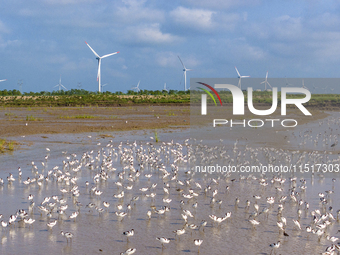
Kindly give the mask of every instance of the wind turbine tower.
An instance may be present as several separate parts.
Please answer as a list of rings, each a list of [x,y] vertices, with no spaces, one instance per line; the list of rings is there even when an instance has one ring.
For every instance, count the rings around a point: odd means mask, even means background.
[[[136,91],[137,92],[141,91],[140,90],[139,86],[140,82],[141,81],[139,81],[136,87],[131,88],[131,89]]]
[[[183,67],[184,77],[185,86],[184,87],[184,91],[187,91],[186,82],[186,73],[187,71],[191,71],[193,69],[187,69],[183,63],[179,56],[178,57]]]
[[[267,71],[265,80],[259,84],[265,84],[265,91],[267,91],[267,83],[271,89],[272,87],[267,80],[268,76],[268,71]]]
[[[58,84],[55,86],[53,87],[59,87],[59,92],[61,92],[61,88],[65,88],[63,89],[67,90],[67,88],[61,84],[61,74],[60,77],[59,84]]]
[[[110,56],[119,53],[119,51],[117,52],[111,53],[106,55],[100,56],[93,50],[89,44],[85,41],[85,42],[87,45],[89,47],[96,57],[96,58],[98,61],[98,71],[97,75],[98,87],[98,91],[101,92],[101,62],[102,59]]]
[[[164,83],[163,91],[165,91],[169,92],[169,90],[167,88],[166,83]]]
[[[237,68],[236,69],[236,65],[235,67],[236,71],[238,75],[239,80],[238,85],[238,86],[241,90],[241,79],[243,78],[247,78],[251,76],[241,76]]]

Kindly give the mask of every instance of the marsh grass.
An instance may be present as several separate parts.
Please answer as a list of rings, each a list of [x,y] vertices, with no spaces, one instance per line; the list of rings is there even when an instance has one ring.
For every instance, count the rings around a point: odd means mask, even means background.
[[[59,116],[60,119],[91,119],[98,118],[92,115],[87,115],[83,114],[85,115],[80,115],[68,116],[70,115],[63,116]]]
[[[159,142],[159,140],[157,130],[155,130],[154,133],[155,141],[158,142]]]
[[[7,141],[6,139],[0,139],[0,153],[5,153],[7,151],[13,151],[15,146],[15,142],[11,141]]]
[[[26,121],[42,121],[45,119],[34,117],[36,116],[31,115],[27,115],[26,117]]]

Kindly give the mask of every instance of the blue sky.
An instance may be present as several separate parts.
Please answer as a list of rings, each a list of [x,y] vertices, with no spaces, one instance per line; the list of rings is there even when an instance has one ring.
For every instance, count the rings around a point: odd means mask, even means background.
[[[184,88],[182,67],[177,55],[181,57],[186,67],[194,70],[187,73],[189,82],[190,77],[194,78],[237,77],[235,65],[242,75],[249,75],[253,77],[264,77],[269,70],[269,77],[325,77],[340,78],[340,1],[294,0],[263,1],[259,0],[194,0],[170,1],[148,0],[101,0],[14,0],[2,1],[0,11],[0,79],[8,79],[0,84],[0,89],[19,89],[18,80],[23,80],[23,91],[52,91],[58,82],[61,74],[63,85],[69,89],[76,88],[80,81],[82,89],[97,91],[97,60],[85,43],[86,40],[99,55],[120,51],[120,53],[102,60],[102,84],[108,83],[103,90],[116,91],[125,91],[136,86],[140,79],[140,89],[162,89],[165,82],[168,88],[179,90]]]

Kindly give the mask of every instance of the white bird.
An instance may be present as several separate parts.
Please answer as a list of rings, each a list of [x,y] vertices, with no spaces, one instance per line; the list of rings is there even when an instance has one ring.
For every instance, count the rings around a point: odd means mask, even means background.
[[[278,243],[273,243],[269,245],[272,249],[273,247],[272,253],[274,249],[278,249],[280,246],[280,241],[276,242]]]
[[[53,220],[55,221],[51,221],[46,224],[51,230],[55,225],[56,225],[57,221],[58,220]]]
[[[67,243],[70,238],[70,242],[71,240],[72,242],[73,234],[69,232],[65,232],[61,231],[60,233],[61,235],[66,237]]]
[[[127,239],[132,236],[134,235],[134,229],[131,229],[131,230],[123,232],[123,236],[124,234],[127,238]]]
[[[28,219],[24,219],[24,223],[27,224],[31,225],[32,224],[35,222],[35,219],[30,218]]]
[[[300,230],[301,230],[301,226],[299,220],[294,220],[293,218],[293,221],[296,227]]]
[[[131,248],[127,249],[125,252],[120,253],[120,255],[130,255],[135,253],[136,252],[136,248]]]
[[[77,211],[73,212],[69,217],[71,219],[76,219],[76,218],[79,214],[79,212]]]
[[[168,244],[170,241],[170,239],[163,237],[156,237],[156,241],[157,239],[160,243],[161,242],[163,248],[164,244]]]
[[[255,228],[255,226],[260,224],[260,222],[255,220],[256,219],[252,219],[248,221],[253,225],[253,228]]]
[[[199,253],[199,249],[201,245],[203,242],[203,240],[197,239],[195,239],[194,242],[195,245],[199,247],[198,250]]]
[[[1,221],[1,224],[3,228],[7,227],[8,225],[8,223],[4,221]]]
[[[180,229],[173,231],[177,237],[178,236],[183,235],[185,232],[185,228],[181,229]]]

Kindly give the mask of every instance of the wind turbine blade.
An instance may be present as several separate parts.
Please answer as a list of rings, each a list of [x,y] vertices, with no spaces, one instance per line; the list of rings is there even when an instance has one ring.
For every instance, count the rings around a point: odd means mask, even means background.
[[[184,69],[186,69],[182,61],[178,55],[178,57]]]
[[[0,82],[6,81],[8,79],[2,79],[4,80],[0,80]]]
[[[115,53],[108,54],[101,57],[101,58],[105,58],[111,56],[112,55],[114,55],[120,52],[113,52]]]
[[[241,76],[237,68],[236,67],[235,65],[236,72],[237,70],[238,77],[242,77]]]
[[[59,84],[58,84],[53,87],[55,87],[59,86]]]
[[[267,83],[270,87],[271,89],[272,87],[269,83],[268,81]]]
[[[140,80],[137,85],[137,88],[139,88]]]
[[[61,85],[66,91],[67,89],[65,86]]]
[[[241,78],[247,78],[251,76],[249,76],[241,76]]]
[[[101,57],[93,50],[89,44],[85,41],[85,42],[87,45],[95,55],[99,58]]]
[[[268,72],[267,70],[266,77],[266,81],[268,77]]]

